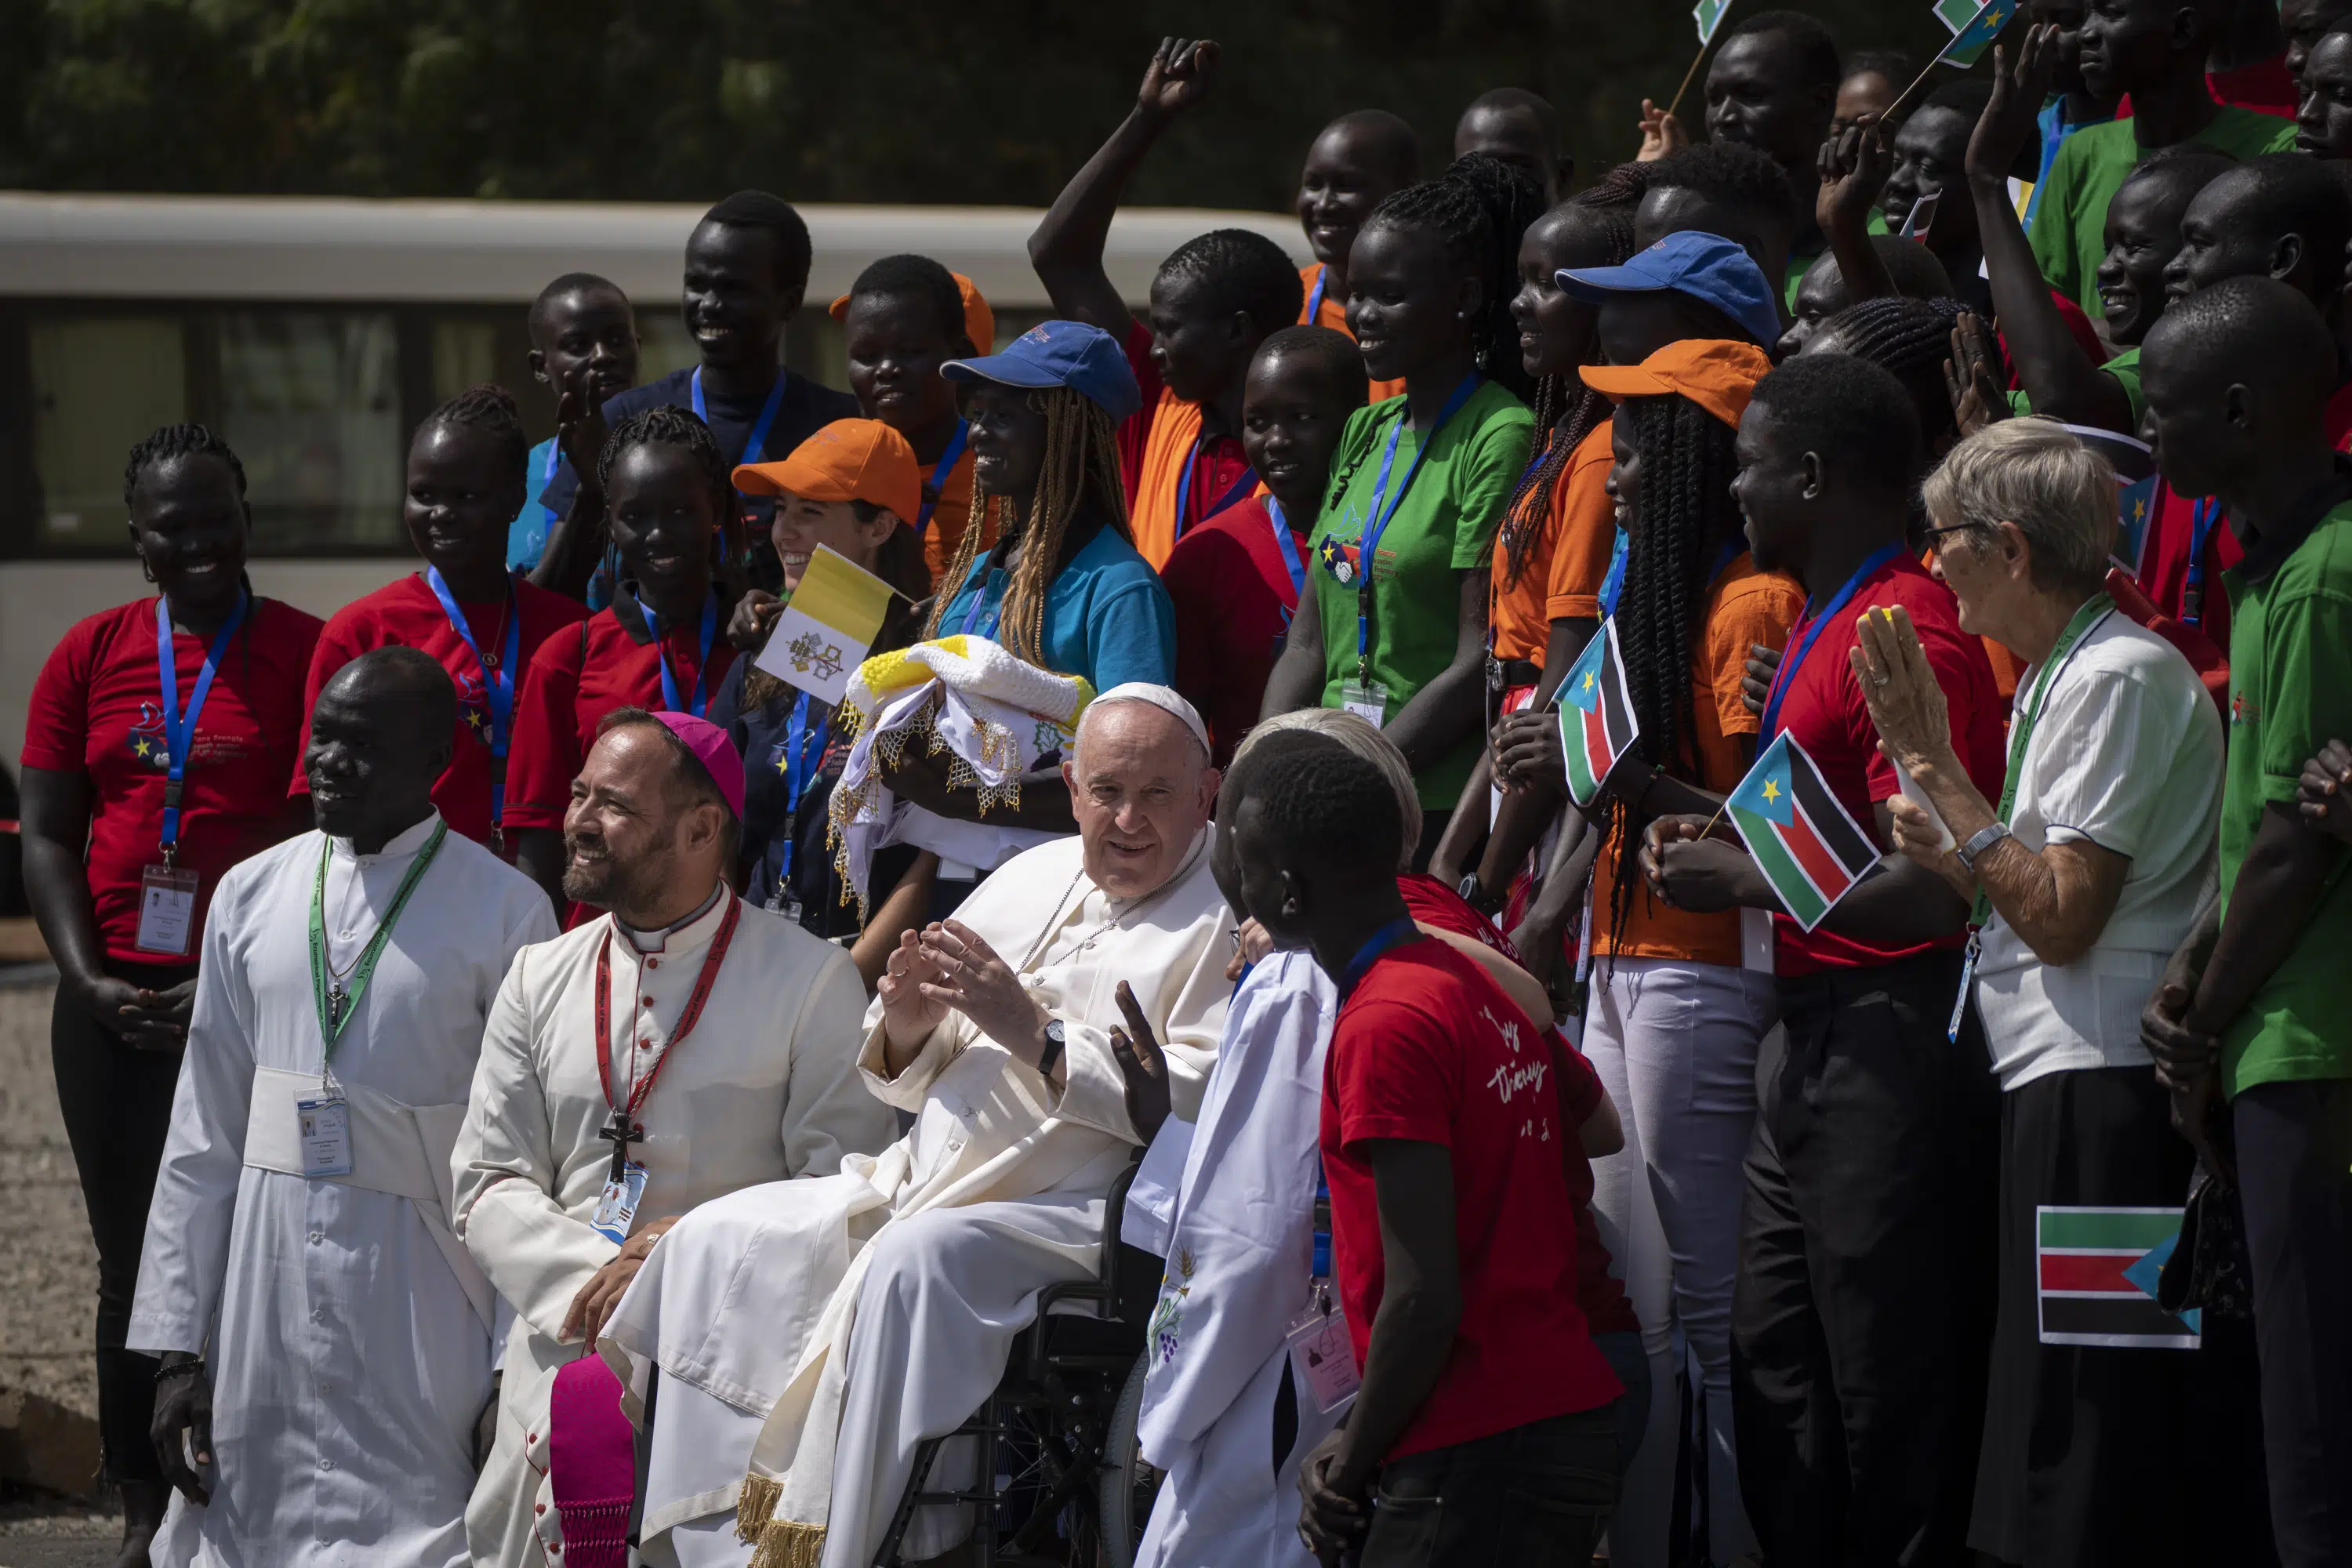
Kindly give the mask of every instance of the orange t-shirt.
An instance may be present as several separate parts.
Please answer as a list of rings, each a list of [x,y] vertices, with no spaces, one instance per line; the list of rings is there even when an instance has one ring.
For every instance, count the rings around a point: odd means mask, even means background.
[[[1324,326],[1353,336],[1346,321],[1346,299],[1328,295],[1318,301],[1315,291],[1326,269],[1321,263],[1317,263],[1299,269],[1304,295],[1299,324]],[[1368,378],[1369,401],[1374,404],[1402,394],[1406,391],[1404,380],[1376,380]]]
[[[1691,651],[1696,731],[1685,751],[1697,756],[1697,786],[1721,795],[1735,787],[1747,770],[1735,737],[1760,733],[1760,719],[1747,709],[1740,689],[1751,645],[1782,647],[1804,606],[1804,592],[1791,577],[1759,570],[1745,551],[1729,563],[1710,587],[1701,637]],[[1676,910],[1657,901],[1633,868],[1623,927],[1612,932],[1620,832],[1602,847],[1594,863],[1591,918],[1593,954],[1680,960],[1738,967],[1742,960],[1740,915],[1735,910],[1700,915]]]
[[[1613,465],[1612,421],[1603,421],[1578,446],[1555,489],[1553,503],[1559,519],[1549,531],[1554,542],[1543,613],[1546,620],[1601,619],[1600,593],[1607,579],[1615,541],[1615,504],[1604,487]]]
[[[974,454],[967,447],[940,487],[940,496],[924,533],[924,559],[936,589],[954,560],[969,521],[972,493]],[[932,484],[936,464],[920,468],[919,481],[927,488]],[[995,542],[984,535],[981,544],[984,550]]]
[[[1548,647],[1554,563],[1569,518],[1567,501],[1576,468],[1574,452],[1547,491],[1523,496],[1496,537],[1491,572],[1490,620],[1493,633],[1492,654],[1498,661],[1525,660],[1540,663]],[[1516,583],[1511,581],[1507,537],[1523,511],[1539,508],[1543,515],[1535,521],[1536,533]],[[1600,576],[1593,579],[1594,594],[1606,573],[1613,540],[1613,521],[1605,515],[1597,534]],[[1549,451],[1558,432],[1547,431],[1538,448],[1538,460]],[[1589,552],[1593,547],[1592,538],[1578,540],[1578,549]]]

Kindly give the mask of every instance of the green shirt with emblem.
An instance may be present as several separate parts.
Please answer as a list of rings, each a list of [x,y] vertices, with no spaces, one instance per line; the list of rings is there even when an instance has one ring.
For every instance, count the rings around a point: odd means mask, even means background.
[[[2302,768],[2331,739],[2352,737],[2352,500],[2334,507],[2270,575],[2255,580],[2241,565],[2225,574],[2232,610],[2230,731],[2220,833],[2220,875],[2225,917],[2236,878],[2269,805],[2294,804]],[[2228,1095],[2268,1082],[2352,1078],[2352,889],[2344,874],[2345,850],[2327,841],[2338,861],[2294,948],[2223,1034],[2223,1089]]]
[[[1399,438],[1385,503],[1394,507],[1371,566],[1376,606],[1369,647],[1371,679],[1385,688],[1383,721],[1393,721],[1407,701],[1453,662],[1459,637],[1460,573],[1486,570],[1491,543],[1509,496],[1528,460],[1533,442],[1534,416],[1509,390],[1486,380],[1437,433],[1412,486],[1398,497],[1418,454],[1420,437],[1408,421]],[[1352,414],[1333,458],[1334,489],[1318,518],[1307,557],[1327,657],[1322,706],[1343,707],[1343,689],[1358,674],[1358,592],[1336,579],[1323,546],[1328,539],[1354,550],[1363,536],[1390,433],[1406,417],[1406,398],[1399,395]],[[1423,806],[1451,810],[1466,783],[1484,743],[1483,729],[1475,723],[1456,748],[1415,776]]]

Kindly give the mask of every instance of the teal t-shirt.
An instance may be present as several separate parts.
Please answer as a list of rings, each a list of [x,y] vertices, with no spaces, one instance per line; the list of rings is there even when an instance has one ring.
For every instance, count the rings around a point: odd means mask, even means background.
[[[1392,721],[1407,701],[1453,661],[1459,636],[1460,573],[1486,570],[1492,540],[1513,487],[1528,461],[1535,430],[1532,412],[1506,388],[1486,380],[1436,434],[1411,487],[1398,496],[1419,452],[1420,439],[1408,422],[1400,434],[1386,499],[1394,508],[1370,564],[1376,605],[1369,647],[1371,678],[1385,689],[1384,721]],[[1337,581],[1324,542],[1353,552],[1363,537],[1390,434],[1405,419],[1406,399],[1400,395],[1351,414],[1332,463],[1340,482],[1318,520],[1307,556],[1327,658],[1322,706],[1342,707],[1342,688],[1358,674],[1358,591]],[[1451,753],[1416,776],[1423,806],[1451,811],[1469,776],[1485,741],[1476,726]]]
[[[2352,502],[2335,508],[2268,577],[2251,579],[2242,565],[2224,574],[2231,606],[2230,731],[2219,834],[2220,879],[2225,919],[2236,879],[2268,806],[2295,803],[2302,767],[2330,740],[2352,735]],[[2223,1088],[2228,1096],[2265,1082],[2352,1078],[2352,889],[2344,874],[2347,852],[2336,847],[2336,867],[2291,952],[2222,1034]]]
[[[1088,679],[1097,692],[1132,680],[1166,686],[1173,679],[1175,636],[1172,603],[1156,574],[1118,530],[1104,525],[1060,569],[1046,591],[1040,643],[1047,669]],[[968,632],[1000,641],[1000,614],[1010,574],[982,560],[955,594],[940,626],[942,637]]]
[[[2035,218],[2028,239],[2049,286],[2077,302],[2095,321],[2104,317],[2095,276],[2107,251],[2103,227],[2110,202],[2136,163],[2150,151],[2137,141],[2137,119],[2084,127],[2068,136],[2051,163],[2048,175],[2035,192]],[[2297,128],[2293,121],[2223,104],[2210,125],[2189,140],[2221,150],[2241,161],[2266,153],[2294,151]]]

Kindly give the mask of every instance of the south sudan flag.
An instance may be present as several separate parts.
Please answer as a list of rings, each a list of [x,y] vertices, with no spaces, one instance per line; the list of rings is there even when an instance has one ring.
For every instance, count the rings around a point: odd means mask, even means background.
[[[1805,751],[1784,730],[1727,798],[1727,811],[1785,910],[1810,932],[1878,862],[1881,852],[1832,795]]]
[[[1641,729],[1631,706],[1613,619],[1604,621],[1559,689],[1559,716],[1568,781],[1572,797],[1579,806],[1591,806],[1614,766],[1637,741]]]
[[[2201,1326],[2196,1310],[2176,1316],[2159,1306],[2154,1296],[2162,1267],[2178,1243],[2182,1211],[2175,1207],[2106,1208],[2038,1206],[2036,1213],[2040,1341],[2043,1343],[2139,1348],[2197,1348]]]

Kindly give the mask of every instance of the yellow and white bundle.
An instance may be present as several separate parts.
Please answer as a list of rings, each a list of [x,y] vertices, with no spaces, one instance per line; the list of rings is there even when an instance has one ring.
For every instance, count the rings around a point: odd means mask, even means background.
[[[868,873],[874,850],[893,840],[904,808],[883,781],[883,769],[898,763],[910,741],[921,743],[923,756],[948,755],[950,784],[978,789],[982,816],[995,805],[1019,806],[1021,777],[1042,757],[1068,750],[1080,716],[1096,693],[1087,679],[1042,670],[986,638],[960,634],[866,658],[850,679],[835,718],[842,734],[855,738],[829,809],[829,837],[845,890],[859,905],[861,920],[869,913]]]

